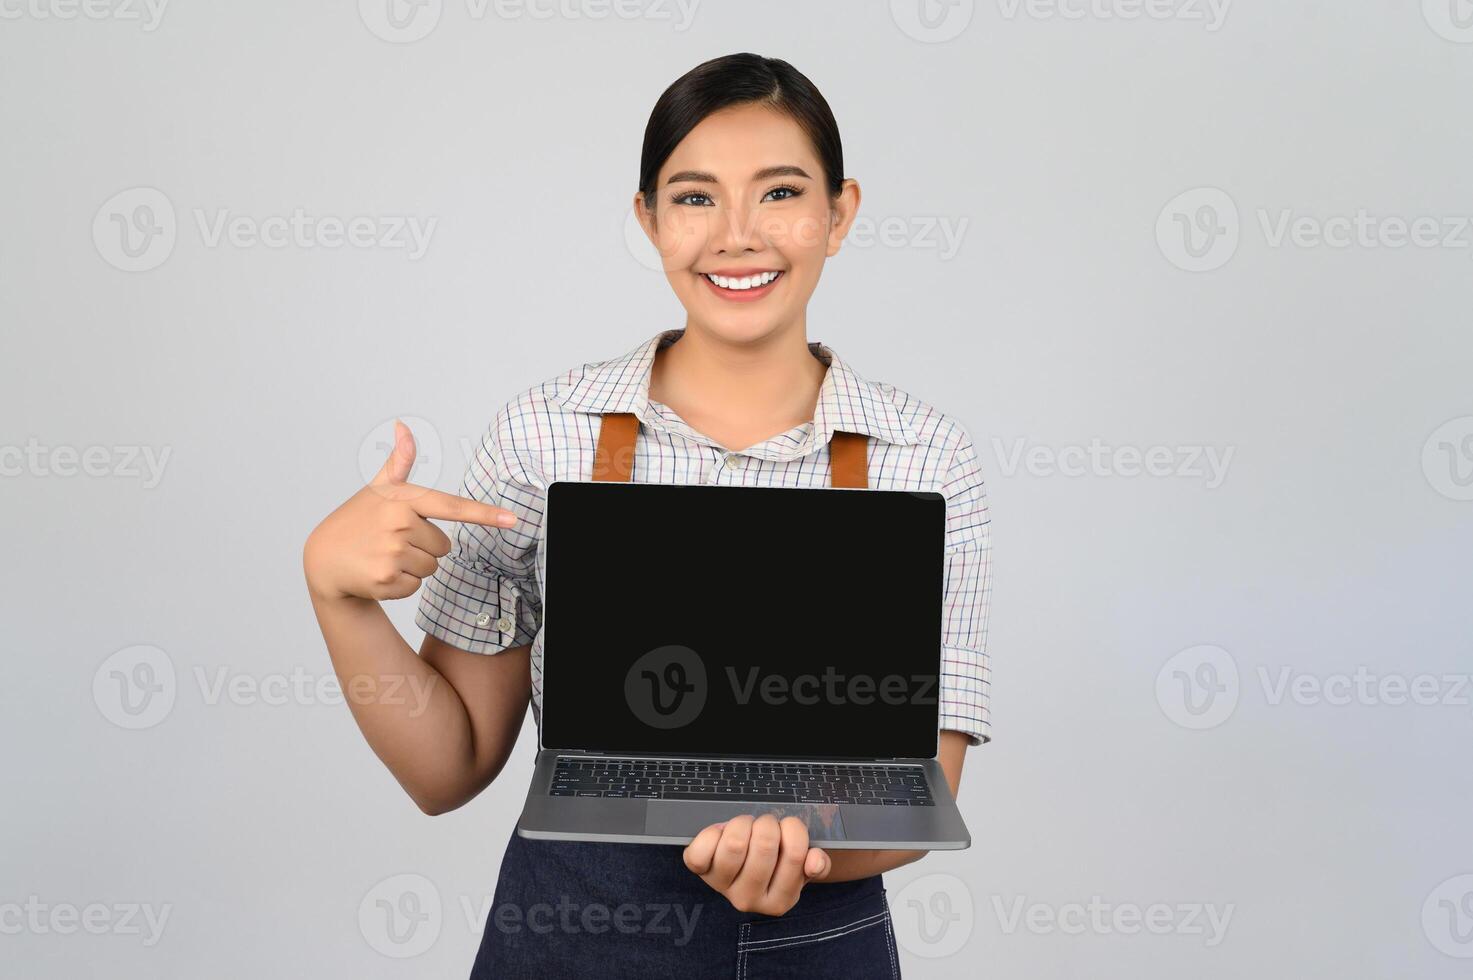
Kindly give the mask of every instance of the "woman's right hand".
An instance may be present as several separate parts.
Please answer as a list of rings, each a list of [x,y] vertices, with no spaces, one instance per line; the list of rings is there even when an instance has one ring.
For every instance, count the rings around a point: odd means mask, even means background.
[[[512,511],[406,482],[417,453],[411,431],[401,421],[395,420],[395,446],[375,478],[324,519],[307,538],[303,554],[304,569],[311,593],[326,600],[353,597],[376,600],[403,598],[416,592],[422,580],[435,572],[439,558],[451,552],[451,539],[428,518],[509,528],[517,519]]]

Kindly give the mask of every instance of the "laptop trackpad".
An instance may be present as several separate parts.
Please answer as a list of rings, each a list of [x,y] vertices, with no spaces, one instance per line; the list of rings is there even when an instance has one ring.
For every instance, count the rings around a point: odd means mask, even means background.
[[[647,806],[645,830],[647,834],[661,836],[693,837],[706,827],[741,814],[759,815],[770,812],[779,820],[786,816],[796,816],[805,822],[811,840],[839,841],[847,839],[838,806],[834,804],[760,803],[651,800]]]

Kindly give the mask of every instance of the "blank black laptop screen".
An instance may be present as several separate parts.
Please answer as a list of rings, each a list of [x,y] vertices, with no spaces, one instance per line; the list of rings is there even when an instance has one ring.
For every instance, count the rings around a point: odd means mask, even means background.
[[[544,657],[542,739],[544,747],[612,752],[867,758],[930,758],[937,743],[946,500],[938,492],[555,481],[548,488],[545,527]]]

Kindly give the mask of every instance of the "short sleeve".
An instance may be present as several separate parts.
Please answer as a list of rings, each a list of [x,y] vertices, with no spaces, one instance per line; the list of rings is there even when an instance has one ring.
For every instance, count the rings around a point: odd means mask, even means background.
[[[519,519],[511,529],[473,524],[455,524],[447,528],[453,547],[422,586],[415,622],[420,629],[451,646],[471,653],[494,654],[510,647],[531,644],[541,624],[541,604],[536,575],[536,551],[546,494],[524,469],[514,449],[517,431],[513,404],[499,412],[469,462],[459,491],[460,495],[513,511]]]
[[[990,516],[978,457],[970,435],[963,429],[939,490],[946,499],[947,508],[942,645],[940,728],[964,733],[973,746],[990,740],[990,666],[986,645],[991,579],[990,550]]]

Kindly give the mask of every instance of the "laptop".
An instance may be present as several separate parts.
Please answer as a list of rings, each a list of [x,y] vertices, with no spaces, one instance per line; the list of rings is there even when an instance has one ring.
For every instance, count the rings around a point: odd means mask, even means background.
[[[856,488],[799,488],[559,480],[549,483],[544,513],[543,684],[538,760],[516,832],[530,839],[687,845],[704,827],[743,813],[804,819],[812,845],[830,848],[963,849],[971,840],[937,759],[946,505],[940,493]]]

